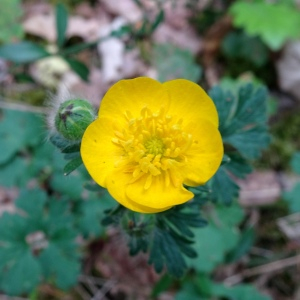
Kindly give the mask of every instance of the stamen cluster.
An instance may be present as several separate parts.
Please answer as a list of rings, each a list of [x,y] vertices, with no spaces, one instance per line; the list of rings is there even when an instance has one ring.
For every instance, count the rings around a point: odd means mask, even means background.
[[[129,166],[126,171],[132,173],[132,183],[144,176],[148,176],[143,189],[148,189],[151,185],[152,181],[152,177],[160,175],[164,177],[166,187],[171,183],[175,186],[179,185],[181,181],[181,177],[178,171],[178,167],[182,166],[187,162],[187,158],[185,152],[192,146],[193,142],[192,135],[187,133],[182,130],[182,119],[176,120],[176,118],[164,113],[165,110],[162,106],[158,113],[153,113],[149,108],[145,107],[141,110],[140,117],[134,118],[128,110],[124,115],[127,122],[127,128],[123,128],[122,132],[115,130],[115,136],[111,141],[123,149],[123,156],[115,163],[116,167],[122,164]]]

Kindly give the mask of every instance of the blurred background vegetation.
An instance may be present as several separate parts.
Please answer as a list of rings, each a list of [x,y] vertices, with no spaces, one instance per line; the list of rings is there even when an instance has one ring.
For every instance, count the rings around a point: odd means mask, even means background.
[[[13,0],[0,0],[0,263],[0,299],[165,299],[188,300],[211,299],[262,300],[266,299],[299,300],[300,228],[300,134],[300,2],[296,0],[164,0],[69,0],[61,1]],[[156,274],[144,255],[130,256],[124,239],[117,230],[100,224],[106,210],[114,207],[114,200],[103,190],[85,183],[90,178],[84,169],[80,168],[67,177],[63,175],[65,162],[63,157],[48,141],[45,116],[56,97],[64,97],[69,94],[88,99],[97,108],[103,95],[112,84],[121,79],[147,75],[162,81],[183,77],[198,83],[208,91],[216,85],[236,96],[243,83],[250,83],[255,87],[268,86],[268,120],[271,142],[258,160],[250,153],[253,149],[243,149],[254,165],[254,170],[249,176],[250,169],[239,170],[239,174],[233,173],[226,192],[221,196],[233,201],[230,206],[215,202],[203,207],[208,226],[194,232],[198,257],[188,263],[190,269],[182,280],[175,279],[165,273]],[[66,159],[72,159],[72,153],[65,153]],[[217,90],[212,90],[217,99]]]

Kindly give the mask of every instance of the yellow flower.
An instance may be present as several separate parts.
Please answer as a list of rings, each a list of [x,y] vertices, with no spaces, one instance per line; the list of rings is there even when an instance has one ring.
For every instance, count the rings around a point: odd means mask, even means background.
[[[82,139],[81,150],[82,159],[88,171],[94,180],[101,186],[108,189],[109,193],[122,205],[134,211],[145,213],[153,213],[163,211],[192,199],[194,195],[183,186],[197,186],[205,183],[213,176],[219,167],[223,156],[223,144],[218,128],[218,115],[213,102],[205,92],[196,84],[183,79],[173,80],[162,84],[155,80],[144,77],[128,80],[121,80],[110,88],[104,97],[101,104],[98,118],[87,128]]]

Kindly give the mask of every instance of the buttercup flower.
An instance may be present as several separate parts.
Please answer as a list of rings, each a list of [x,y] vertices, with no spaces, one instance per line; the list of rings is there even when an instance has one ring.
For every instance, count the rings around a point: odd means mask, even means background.
[[[197,186],[205,183],[213,176],[219,167],[223,156],[223,144],[218,128],[218,115],[213,102],[205,92],[196,84],[183,79],[173,80],[162,84],[155,80],[144,77],[128,80],[121,80],[110,88],[104,97],[100,106],[98,118],[90,124],[83,136],[81,147],[81,153],[83,161],[92,178],[101,186],[107,188],[109,193],[122,205],[134,211],[145,213],[154,213],[166,210],[175,205],[181,204],[193,198],[194,194],[183,186]]]

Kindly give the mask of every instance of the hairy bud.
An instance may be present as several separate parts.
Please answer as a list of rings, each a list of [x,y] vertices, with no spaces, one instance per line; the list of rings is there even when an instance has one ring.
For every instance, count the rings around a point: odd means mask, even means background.
[[[88,101],[80,99],[74,99],[72,100],[68,100],[64,102],[60,105],[58,110],[55,116],[54,124],[57,131],[65,138],[73,141],[80,140],[89,124],[95,120],[96,116],[93,106]]]

